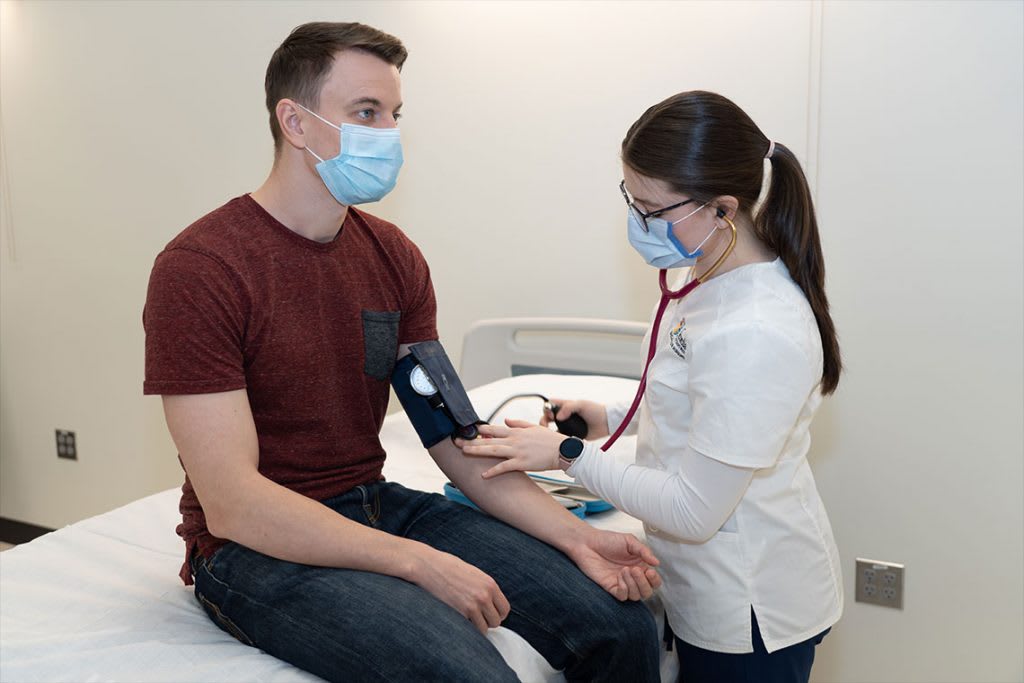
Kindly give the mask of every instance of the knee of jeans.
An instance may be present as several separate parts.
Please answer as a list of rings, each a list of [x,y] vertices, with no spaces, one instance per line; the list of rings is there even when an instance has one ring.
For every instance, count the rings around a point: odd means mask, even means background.
[[[618,644],[634,646],[638,648],[650,647],[657,650],[659,639],[657,625],[652,612],[643,602],[629,601],[621,602],[603,591],[588,594],[586,599],[579,600],[576,605],[576,622],[591,633],[601,634],[601,639]]]
[[[616,647],[627,647],[639,652],[648,649],[655,653],[660,645],[657,625],[651,610],[643,602],[619,602],[613,599],[605,600],[602,605],[593,605],[588,619],[594,625],[600,624],[599,631],[607,641],[616,643]]]
[[[657,623],[651,610],[642,602],[628,602],[622,604],[621,628],[624,639],[639,648],[644,647],[658,648],[659,639]]]

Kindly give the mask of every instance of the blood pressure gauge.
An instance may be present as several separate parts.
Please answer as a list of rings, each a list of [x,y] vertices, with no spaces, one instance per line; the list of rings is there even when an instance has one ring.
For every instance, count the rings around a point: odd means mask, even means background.
[[[413,389],[420,395],[426,397],[430,397],[436,395],[438,391],[435,385],[422,365],[416,365],[412,370],[409,377],[410,383]]]
[[[410,385],[416,393],[425,398],[430,406],[435,409],[444,409],[444,401],[436,386],[422,365],[416,365],[411,371],[409,377]],[[455,425],[457,434],[463,438],[469,440],[477,438],[479,432],[475,424],[463,426]]]

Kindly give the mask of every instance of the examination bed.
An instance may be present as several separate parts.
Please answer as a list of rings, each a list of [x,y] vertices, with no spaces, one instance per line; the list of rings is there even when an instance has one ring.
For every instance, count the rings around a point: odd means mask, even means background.
[[[176,487],[58,530],[0,554],[0,682],[57,681],[96,682],[193,681],[317,681],[321,679],[234,640],[209,620],[178,576],[184,546],[173,530],[180,520],[177,508],[180,490]],[[485,418],[512,395],[530,393],[607,401],[631,398],[636,387],[643,324],[601,320],[503,319],[478,322],[466,335],[460,373],[478,413]],[[386,417],[381,436],[387,455],[383,476],[412,488],[442,493],[446,480],[419,442],[401,410]],[[488,636],[523,681],[564,681],[524,640],[506,628],[491,629]],[[596,527],[632,532],[643,538],[640,522],[614,509],[586,517]],[[541,410],[541,399],[523,398],[508,402],[495,418],[516,417],[537,421]],[[612,457],[631,458],[634,439],[624,438],[614,446]],[[663,656],[663,680],[675,680],[674,652]],[[661,613],[655,597],[649,603],[661,628]]]

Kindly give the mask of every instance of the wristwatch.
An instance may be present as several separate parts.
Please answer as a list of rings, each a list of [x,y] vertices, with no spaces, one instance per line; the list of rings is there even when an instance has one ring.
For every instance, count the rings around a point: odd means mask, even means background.
[[[584,441],[575,436],[571,436],[564,439],[559,446],[559,463],[563,469],[568,469],[583,452],[585,445]]]

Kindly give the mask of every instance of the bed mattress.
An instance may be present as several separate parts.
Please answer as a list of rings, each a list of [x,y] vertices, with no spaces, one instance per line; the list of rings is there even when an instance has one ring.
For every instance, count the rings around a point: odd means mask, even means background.
[[[179,490],[174,487],[64,528],[0,554],[0,680],[13,682],[46,681],[117,682],[180,681],[270,682],[322,680],[253,648],[239,643],[211,623],[177,575],[184,546],[173,530],[181,519],[177,510]],[[469,391],[478,413],[485,418],[509,395],[537,392],[566,398],[585,397],[605,401],[632,397],[636,381],[608,377],[548,375],[530,375],[500,380]],[[419,442],[403,413],[397,412],[387,417],[381,436],[388,455],[384,470],[385,478],[412,488],[442,493],[446,479]],[[565,680],[517,634],[499,627],[487,635],[524,682]],[[642,534],[640,522],[613,509],[587,518],[594,526]],[[538,420],[540,399],[521,399],[508,404],[498,416]],[[614,448],[613,457],[632,457],[632,439],[622,439]],[[674,657],[665,657],[664,680],[674,680]],[[656,599],[648,604],[658,613]]]

